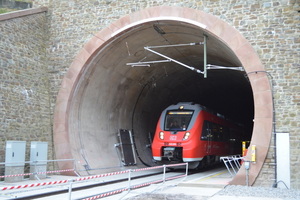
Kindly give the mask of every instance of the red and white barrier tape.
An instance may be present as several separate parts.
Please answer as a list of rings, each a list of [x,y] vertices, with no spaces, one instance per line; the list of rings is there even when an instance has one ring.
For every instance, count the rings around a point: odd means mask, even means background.
[[[64,170],[60,170],[52,171],[40,172],[36,172],[36,174],[44,174],[55,173],[66,172],[71,171],[75,171],[75,169],[68,169]]]
[[[154,181],[150,182],[137,185],[132,186],[132,189],[135,189],[147,186],[152,184],[156,184],[164,181],[162,180],[156,180],[158,181]]]
[[[163,168],[165,166],[157,166],[153,167],[150,167],[137,169],[131,170],[136,172],[139,171],[144,171],[148,170],[155,169]]]
[[[58,184],[66,183],[69,181],[67,180],[62,180],[60,181],[56,181],[48,182],[40,183],[32,184],[22,185],[16,186],[4,187],[0,188],[1,191],[8,190],[18,189],[27,188],[41,186],[51,185]]]
[[[49,185],[59,184],[66,183],[70,180],[60,180],[62,181],[57,181],[41,183],[34,184],[22,185],[17,186],[5,187],[0,188],[1,191],[5,190],[22,189],[22,188],[35,187]],[[122,174],[130,172],[127,170],[128,171],[123,171],[110,173],[104,174],[93,176],[85,177],[74,179],[74,181],[81,181],[93,179],[97,178],[104,177],[108,176]]]
[[[22,176],[31,175],[34,173],[28,173],[24,174],[20,174],[12,175],[8,175],[0,176],[0,178],[13,177]]]
[[[72,171],[76,171],[73,169],[65,169],[67,170],[62,170],[50,171],[42,172],[30,173],[22,174],[8,175],[0,176],[0,178],[13,177],[21,176],[25,176],[39,174],[43,174],[56,173],[63,172]]]
[[[170,167],[180,166],[187,165],[186,163],[180,163],[176,164],[172,164],[165,166],[169,168]]]
[[[164,180],[171,180],[183,177],[187,176],[185,173],[184,175],[180,175],[167,178]]]
[[[62,181],[57,181],[40,183],[23,185],[7,187],[4,187],[0,188],[1,191],[8,190],[19,189],[23,188],[36,187],[41,186],[59,184],[66,183],[70,180],[60,180]],[[72,180],[74,181],[82,181],[87,180],[104,177],[109,176],[122,174],[131,172],[129,171],[131,170],[125,170],[127,171],[122,171],[109,173],[92,176],[87,177],[83,177]],[[131,171],[142,171],[147,170],[161,168],[165,166],[155,166],[157,167],[152,167],[137,169]],[[166,167],[173,166],[186,165],[184,164],[175,164],[173,165],[169,165]],[[54,172],[70,171],[72,170],[57,170],[59,171],[56,171]],[[7,175],[10,176],[15,176],[13,175]],[[34,174],[33,172],[32,174]]]
[[[128,191],[130,189],[128,188],[124,188],[122,189],[121,189],[105,193],[91,197],[83,199],[81,200],[93,200],[105,197],[112,195],[114,195],[120,193],[124,191]],[[132,186],[131,189],[137,189],[143,187],[148,186],[152,184],[155,184],[163,182],[162,178],[161,180],[154,181],[145,183]],[[168,178],[165,180],[170,180],[186,176],[185,174],[183,175],[181,175]]]
[[[127,191],[128,189],[129,188],[125,188],[121,189],[105,193],[91,197],[83,199],[81,200],[92,200],[101,198],[116,194],[120,193],[124,191]]]
[[[172,167],[186,165],[186,163],[177,163],[179,164],[175,164],[165,165],[164,167],[164,165],[152,167],[143,168],[139,169],[134,169],[133,171],[137,172],[138,171],[144,171],[153,169],[157,169],[167,167],[169,167],[167,168]]]
[[[122,171],[109,173],[97,175],[93,176],[83,177],[75,179],[75,181],[81,181],[93,179],[98,178],[109,176],[122,174],[127,173],[129,173],[129,170],[125,170],[127,171]]]

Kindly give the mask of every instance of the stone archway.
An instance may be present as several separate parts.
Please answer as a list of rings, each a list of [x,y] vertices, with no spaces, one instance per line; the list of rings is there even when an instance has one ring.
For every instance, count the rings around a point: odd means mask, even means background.
[[[249,78],[253,91],[255,111],[254,122],[254,126],[251,144],[255,144],[257,149],[257,159],[256,164],[252,165],[249,178],[250,184],[254,183],[262,167],[267,154],[271,138],[272,124],[272,110],[273,112],[271,90],[268,78],[265,73],[250,73],[257,71],[264,71],[264,68],[258,56],[250,44],[236,29],[219,19],[209,14],[196,10],[187,8],[159,6],[140,11],[121,18],[95,35],[83,48],[74,60],[63,80],[57,99],[54,117],[54,146],[57,159],[73,158],[72,151],[72,147],[69,135],[69,112],[72,95],[78,83],[80,77],[85,69],[92,60],[96,53],[110,40],[123,32],[125,32],[138,25],[151,21],[168,20],[172,20],[180,22],[190,23],[203,29],[216,37],[231,49],[242,64],[246,72],[249,73]],[[245,172],[243,167],[231,183],[245,185]],[[59,168],[64,169],[70,168],[70,166],[61,164]]]

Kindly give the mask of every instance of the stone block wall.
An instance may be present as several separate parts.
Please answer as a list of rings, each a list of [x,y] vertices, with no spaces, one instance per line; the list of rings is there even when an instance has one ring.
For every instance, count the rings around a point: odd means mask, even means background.
[[[31,59],[25,59],[24,55],[29,51],[23,51],[22,47],[31,47],[35,50],[39,49],[38,41],[28,46],[24,45],[19,47],[10,48],[11,42],[5,48],[19,56],[19,67],[13,70],[3,70],[3,66],[13,66],[17,61],[10,55],[1,53],[1,76],[8,82],[9,88],[5,90],[8,96],[3,96],[1,90],[1,109],[9,113],[6,118],[1,117],[1,123],[7,127],[0,129],[6,140],[12,137],[22,139],[31,136],[35,137],[39,133],[51,133],[51,127],[46,123],[51,123],[51,117],[55,104],[57,94],[63,77],[74,58],[86,42],[90,40],[94,34],[118,19],[128,14],[150,7],[162,5],[188,7],[209,13],[221,19],[238,30],[252,45],[258,54],[267,71],[272,77],[274,94],[276,125],[276,132],[289,132],[291,140],[291,172],[292,188],[300,189],[300,174],[298,167],[300,160],[299,132],[300,122],[300,88],[299,84],[300,72],[300,58],[299,54],[300,44],[300,26],[299,1],[295,0],[231,0],[227,1],[217,0],[158,0],[154,1],[142,0],[91,0],[87,1],[65,0],[33,0],[33,7],[48,6],[49,10],[48,14],[49,36],[49,43],[44,43],[48,57],[37,54],[36,60],[40,61],[44,59],[48,64],[43,66],[44,62],[35,62]],[[270,151],[260,175],[256,181],[256,185],[271,186],[274,180],[274,149],[271,145]],[[46,88],[47,76],[50,81],[49,89],[51,114],[47,113],[49,106],[46,102],[47,91],[42,89]],[[13,41],[17,44],[22,45],[22,42],[11,36],[6,35],[1,41]],[[36,111],[28,112],[28,101],[34,102],[30,108]],[[2,27],[9,26],[6,22],[1,22],[1,33],[5,31]],[[43,69],[45,75],[39,80],[36,74],[42,74]],[[29,77],[33,81],[28,81],[22,77]],[[33,65],[37,71],[32,72]],[[15,83],[10,80],[18,78]],[[46,22],[45,16],[40,16]],[[38,40],[43,40],[40,34]],[[31,30],[29,24],[26,29]],[[38,123],[36,119],[43,119]],[[28,130],[21,132],[21,128]],[[28,30],[23,33],[28,35]],[[7,106],[4,110],[2,105]],[[28,62],[33,64],[29,66]],[[20,134],[26,132],[26,135]],[[46,136],[50,140],[49,135]]]
[[[48,43],[48,21],[45,10],[40,11],[34,14],[34,10],[31,10],[29,14],[28,11],[19,11],[14,13],[1,15],[0,18],[0,107],[0,162],[5,162],[5,146],[7,140],[26,141],[26,160],[29,161],[30,141],[47,141],[49,145],[49,153],[48,158],[53,159],[52,155],[53,151],[52,146],[52,117],[50,112],[49,95],[49,84],[47,65],[47,57],[46,50]]]
[[[300,73],[299,58],[299,29],[299,1],[293,0],[264,0],[260,1],[254,0],[232,0],[228,1],[216,0],[207,1],[201,0],[172,0],[168,1],[162,0],[155,1],[135,0],[124,1],[118,0],[111,1],[105,0],[83,1],[77,1],[55,0],[49,6],[48,1],[34,1],[34,6],[46,5],[50,7],[51,24],[50,29],[51,34],[50,41],[48,48],[49,58],[49,67],[53,72],[50,77],[51,81],[51,109],[54,105],[57,92],[60,86],[61,80],[73,59],[84,44],[96,33],[113,22],[127,14],[150,7],[163,5],[188,7],[206,12],[218,17],[234,27],[244,35],[253,46],[260,57],[263,64],[272,77],[274,86],[274,91],[276,118],[276,131],[281,132],[289,132],[291,137],[291,160],[292,188],[300,188],[300,174],[297,169],[297,165],[300,161],[299,138],[299,114],[300,110],[299,106],[300,102],[299,93],[300,89],[299,84]],[[272,145],[260,176],[258,177],[256,185],[271,186],[274,180],[274,166],[275,162],[274,157],[274,149]]]

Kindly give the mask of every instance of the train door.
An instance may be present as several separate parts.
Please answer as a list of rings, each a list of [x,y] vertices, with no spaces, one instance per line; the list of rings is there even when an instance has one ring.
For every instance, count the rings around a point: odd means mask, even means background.
[[[207,124],[207,144],[206,153],[209,154],[211,153],[212,145],[212,140],[213,138],[212,131],[211,127],[212,128],[210,123],[208,121]]]
[[[206,143],[205,150],[207,154],[211,153],[212,147],[212,141],[213,137],[212,132],[212,127],[210,122],[206,121],[204,121],[202,132],[201,139],[202,140],[206,141]]]

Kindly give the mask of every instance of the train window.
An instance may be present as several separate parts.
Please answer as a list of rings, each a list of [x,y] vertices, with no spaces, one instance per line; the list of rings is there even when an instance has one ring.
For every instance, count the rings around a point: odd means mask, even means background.
[[[218,124],[212,123],[212,140],[215,141],[219,141],[220,139],[219,129],[219,125]]]
[[[229,129],[226,127],[222,125],[217,124],[212,122],[206,121],[204,121],[203,126],[201,137],[201,140],[205,140],[220,141],[228,141],[229,133]]]
[[[222,127],[222,131],[223,139],[222,141],[229,141],[229,128],[227,127]]]
[[[211,134],[210,125],[211,123],[207,121],[204,121],[203,126],[201,137],[201,140],[208,140],[208,138],[209,138]]]
[[[189,110],[169,110],[171,111],[167,111],[165,122],[165,129],[166,131],[170,130],[177,131],[183,131],[187,130],[193,114],[193,111]]]

